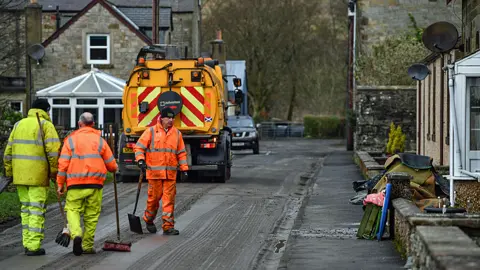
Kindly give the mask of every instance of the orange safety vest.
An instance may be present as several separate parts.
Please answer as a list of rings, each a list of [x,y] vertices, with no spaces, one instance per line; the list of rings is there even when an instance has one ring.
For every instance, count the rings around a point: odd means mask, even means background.
[[[63,186],[66,180],[67,188],[102,188],[107,175],[107,170],[114,173],[117,169],[117,164],[110,148],[105,140],[101,136],[101,132],[91,127],[83,127],[72,133],[69,137],[65,138],[64,143],[59,160],[59,164],[57,178],[57,183],[59,187]]]
[[[177,168],[179,166],[181,171],[188,171],[187,159],[187,155],[184,142],[180,131],[174,127],[172,127],[166,132],[160,124],[158,124],[145,130],[134,147],[135,157],[136,161],[143,159],[146,161],[147,167],[147,179],[176,180]]]

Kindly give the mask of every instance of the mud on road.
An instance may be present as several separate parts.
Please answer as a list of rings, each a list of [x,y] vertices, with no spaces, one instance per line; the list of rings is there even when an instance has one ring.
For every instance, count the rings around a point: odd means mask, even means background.
[[[72,255],[72,242],[68,248],[57,245],[54,241],[55,235],[64,227],[58,208],[52,206],[46,216],[44,247],[48,255],[39,257],[28,257],[24,255],[21,240],[21,225],[16,225],[0,233],[0,268],[7,269],[201,269],[276,269],[284,250],[295,219],[302,206],[303,200],[326,155],[335,148],[341,147],[338,141],[298,140],[285,140],[281,141],[261,141],[260,154],[255,156],[249,151],[236,151],[234,155],[234,165],[232,169],[232,178],[224,184],[210,183],[177,183],[177,195],[175,207],[176,227],[181,233],[177,236],[163,236],[160,229],[157,234],[149,234],[144,227],[144,235],[139,235],[129,231],[127,215],[133,211],[137,183],[118,183],[120,219],[122,241],[132,242],[131,253],[107,252],[100,249],[106,239],[116,239],[115,210],[112,184],[108,185],[104,188],[102,211],[96,232],[95,245],[98,254],[77,256]],[[143,183],[142,190],[136,215],[141,216],[145,207],[147,184]],[[161,217],[156,218],[157,229],[161,227]]]

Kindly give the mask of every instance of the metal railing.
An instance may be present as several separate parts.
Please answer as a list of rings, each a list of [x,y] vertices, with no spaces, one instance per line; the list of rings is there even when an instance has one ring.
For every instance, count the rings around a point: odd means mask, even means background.
[[[297,138],[304,138],[304,128],[303,123],[290,122],[286,121],[271,121],[269,122],[262,122],[257,125],[257,129],[260,137],[260,139],[264,139]]]

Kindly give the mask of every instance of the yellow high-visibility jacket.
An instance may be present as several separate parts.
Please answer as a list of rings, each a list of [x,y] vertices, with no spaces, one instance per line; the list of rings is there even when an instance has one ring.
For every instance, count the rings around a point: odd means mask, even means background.
[[[58,157],[61,144],[56,130],[48,114],[44,111],[40,109],[30,109],[27,117],[21,120],[15,124],[10,134],[7,146],[4,153],[4,162],[5,172],[7,177],[13,177],[13,184],[17,185],[38,186],[49,186],[48,165],[51,173],[56,173],[58,165]],[[37,118],[36,113],[38,113],[40,118],[48,160],[45,156],[39,124]]]

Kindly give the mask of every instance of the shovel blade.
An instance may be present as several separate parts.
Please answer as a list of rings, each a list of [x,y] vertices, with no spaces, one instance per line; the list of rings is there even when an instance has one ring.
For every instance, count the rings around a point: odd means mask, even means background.
[[[139,234],[143,234],[143,231],[140,219],[140,217],[130,214],[128,214],[128,217],[130,228],[131,231]]]
[[[2,193],[12,181],[13,179],[10,177],[8,177],[0,176],[0,193]]]

